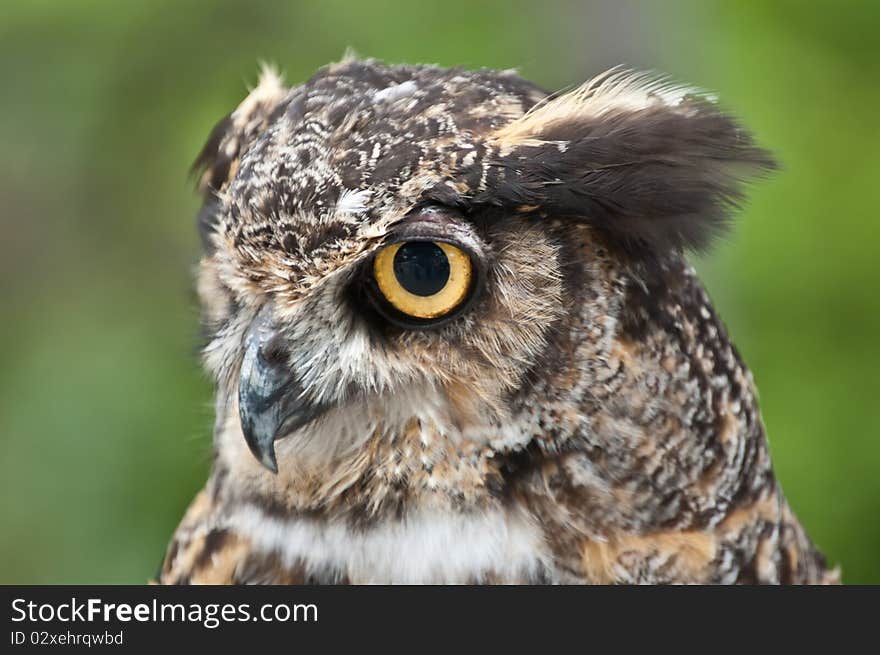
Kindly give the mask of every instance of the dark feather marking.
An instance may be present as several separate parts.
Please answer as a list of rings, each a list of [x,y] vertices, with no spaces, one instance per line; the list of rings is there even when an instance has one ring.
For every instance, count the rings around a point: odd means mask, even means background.
[[[229,540],[230,534],[226,529],[218,529],[214,528],[205,537],[203,547],[193,565],[193,571],[197,571],[211,564],[213,555],[219,551]]]
[[[344,585],[351,584],[346,572],[331,566],[323,566],[313,571],[308,570],[305,562],[300,559],[289,565],[284,563],[279,553],[252,553],[242,561],[235,574],[234,583],[239,584],[311,585]]]
[[[197,156],[191,167],[191,174],[200,178],[205,172],[210,171],[210,175],[208,179],[208,187],[213,190],[218,190],[227,178],[231,164],[237,154],[231,156],[225,156],[221,151],[221,146],[233,127],[231,113],[219,121],[212,130],[207,141]]]
[[[180,547],[180,542],[178,538],[172,538],[171,542],[161,562],[154,578],[156,580],[161,580],[165,575],[169,574]]]

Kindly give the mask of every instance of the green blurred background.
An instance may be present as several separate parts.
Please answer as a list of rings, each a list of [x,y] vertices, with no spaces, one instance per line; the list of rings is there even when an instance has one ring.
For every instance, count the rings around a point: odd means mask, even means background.
[[[733,235],[697,266],[757,380],[776,467],[792,506],[849,583],[880,583],[880,350],[880,275],[878,267],[880,184],[880,2],[536,2],[449,0],[434,2],[153,2],[5,0],[0,11],[0,334],[0,583],[141,583],[154,573],[172,529],[206,476],[210,457],[210,386],[197,366],[197,310],[190,282],[199,251],[193,220],[197,205],[186,171],[214,122],[234,107],[255,79],[259,60],[275,61],[295,84],[351,46],[362,54],[395,61],[515,68],[549,89],[574,84],[618,63],[659,70],[714,91],[777,153],[785,168],[756,190]]]

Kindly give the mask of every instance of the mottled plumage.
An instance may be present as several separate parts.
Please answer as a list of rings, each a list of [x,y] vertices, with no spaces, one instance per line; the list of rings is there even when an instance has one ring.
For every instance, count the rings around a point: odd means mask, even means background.
[[[213,133],[198,160],[205,203],[198,220],[206,251],[198,275],[208,339],[203,358],[216,383],[214,467],[206,488],[194,501],[172,540],[159,579],[162,583],[816,583],[836,580],[795,519],[774,477],[751,378],[682,251],[707,246],[742,195],[742,184],[772,167],[772,159],[706,95],[638,74],[613,70],[569,94],[551,96],[511,72],[475,71],[348,60],[327,67],[303,85],[287,89],[271,71]],[[386,319],[377,304],[370,263],[385,243],[427,238],[449,241],[470,254],[478,278],[469,303],[447,319],[411,330]]]

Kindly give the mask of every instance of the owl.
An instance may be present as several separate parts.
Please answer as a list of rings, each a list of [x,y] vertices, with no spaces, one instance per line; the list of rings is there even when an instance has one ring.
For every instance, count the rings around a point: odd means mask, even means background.
[[[512,72],[400,65],[346,58],[292,89],[268,68],[243,102],[216,126],[196,162],[204,202],[196,220],[205,250],[197,275],[206,339],[203,359],[216,388],[212,472],[173,536],[157,579],[159,583],[404,584],[826,583],[838,581],[793,514],[773,473],[753,380],[684,255],[707,248],[743,198],[744,184],[774,168],[772,157],[709,95],[645,73],[614,69],[567,93],[550,94]]]

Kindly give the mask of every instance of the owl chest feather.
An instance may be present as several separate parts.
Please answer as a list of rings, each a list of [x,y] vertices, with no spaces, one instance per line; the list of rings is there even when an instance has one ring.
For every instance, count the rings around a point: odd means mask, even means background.
[[[521,505],[505,503],[489,489],[500,475],[493,451],[483,439],[465,440],[450,427],[427,416],[406,416],[389,428],[364,432],[355,410],[351,410],[322,424],[320,433],[296,435],[279,447],[281,472],[271,476],[251,465],[259,477],[244,476],[239,466],[250,459],[242,451],[236,425],[220,439],[230,474],[217,476],[217,527],[246,539],[248,554],[237,567],[237,576],[322,583],[413,584],[522,583],[551,581],[552,556],[539,521]],[[356,446],[350,456],[320,467],[317,460],[287,460],[287,447],[301,458],[311,442],[327,444],[349,433]]]
[[[455,513],[432,510],[414,510],[404,517],[384,520],[364,527],[320,519],[298,517],[278,518],[270,516],[255,506],[242,507],[230,517],[229,527],[240,534],[248,535],[254,558],[272,558],[275,567],[298,572],[307,581],[322,583],[345,581],[357,584],[420,584],[515,583],[546,581],[549,557],[538,529],[527,516],[516,511],[490,510],[468,513]]]

